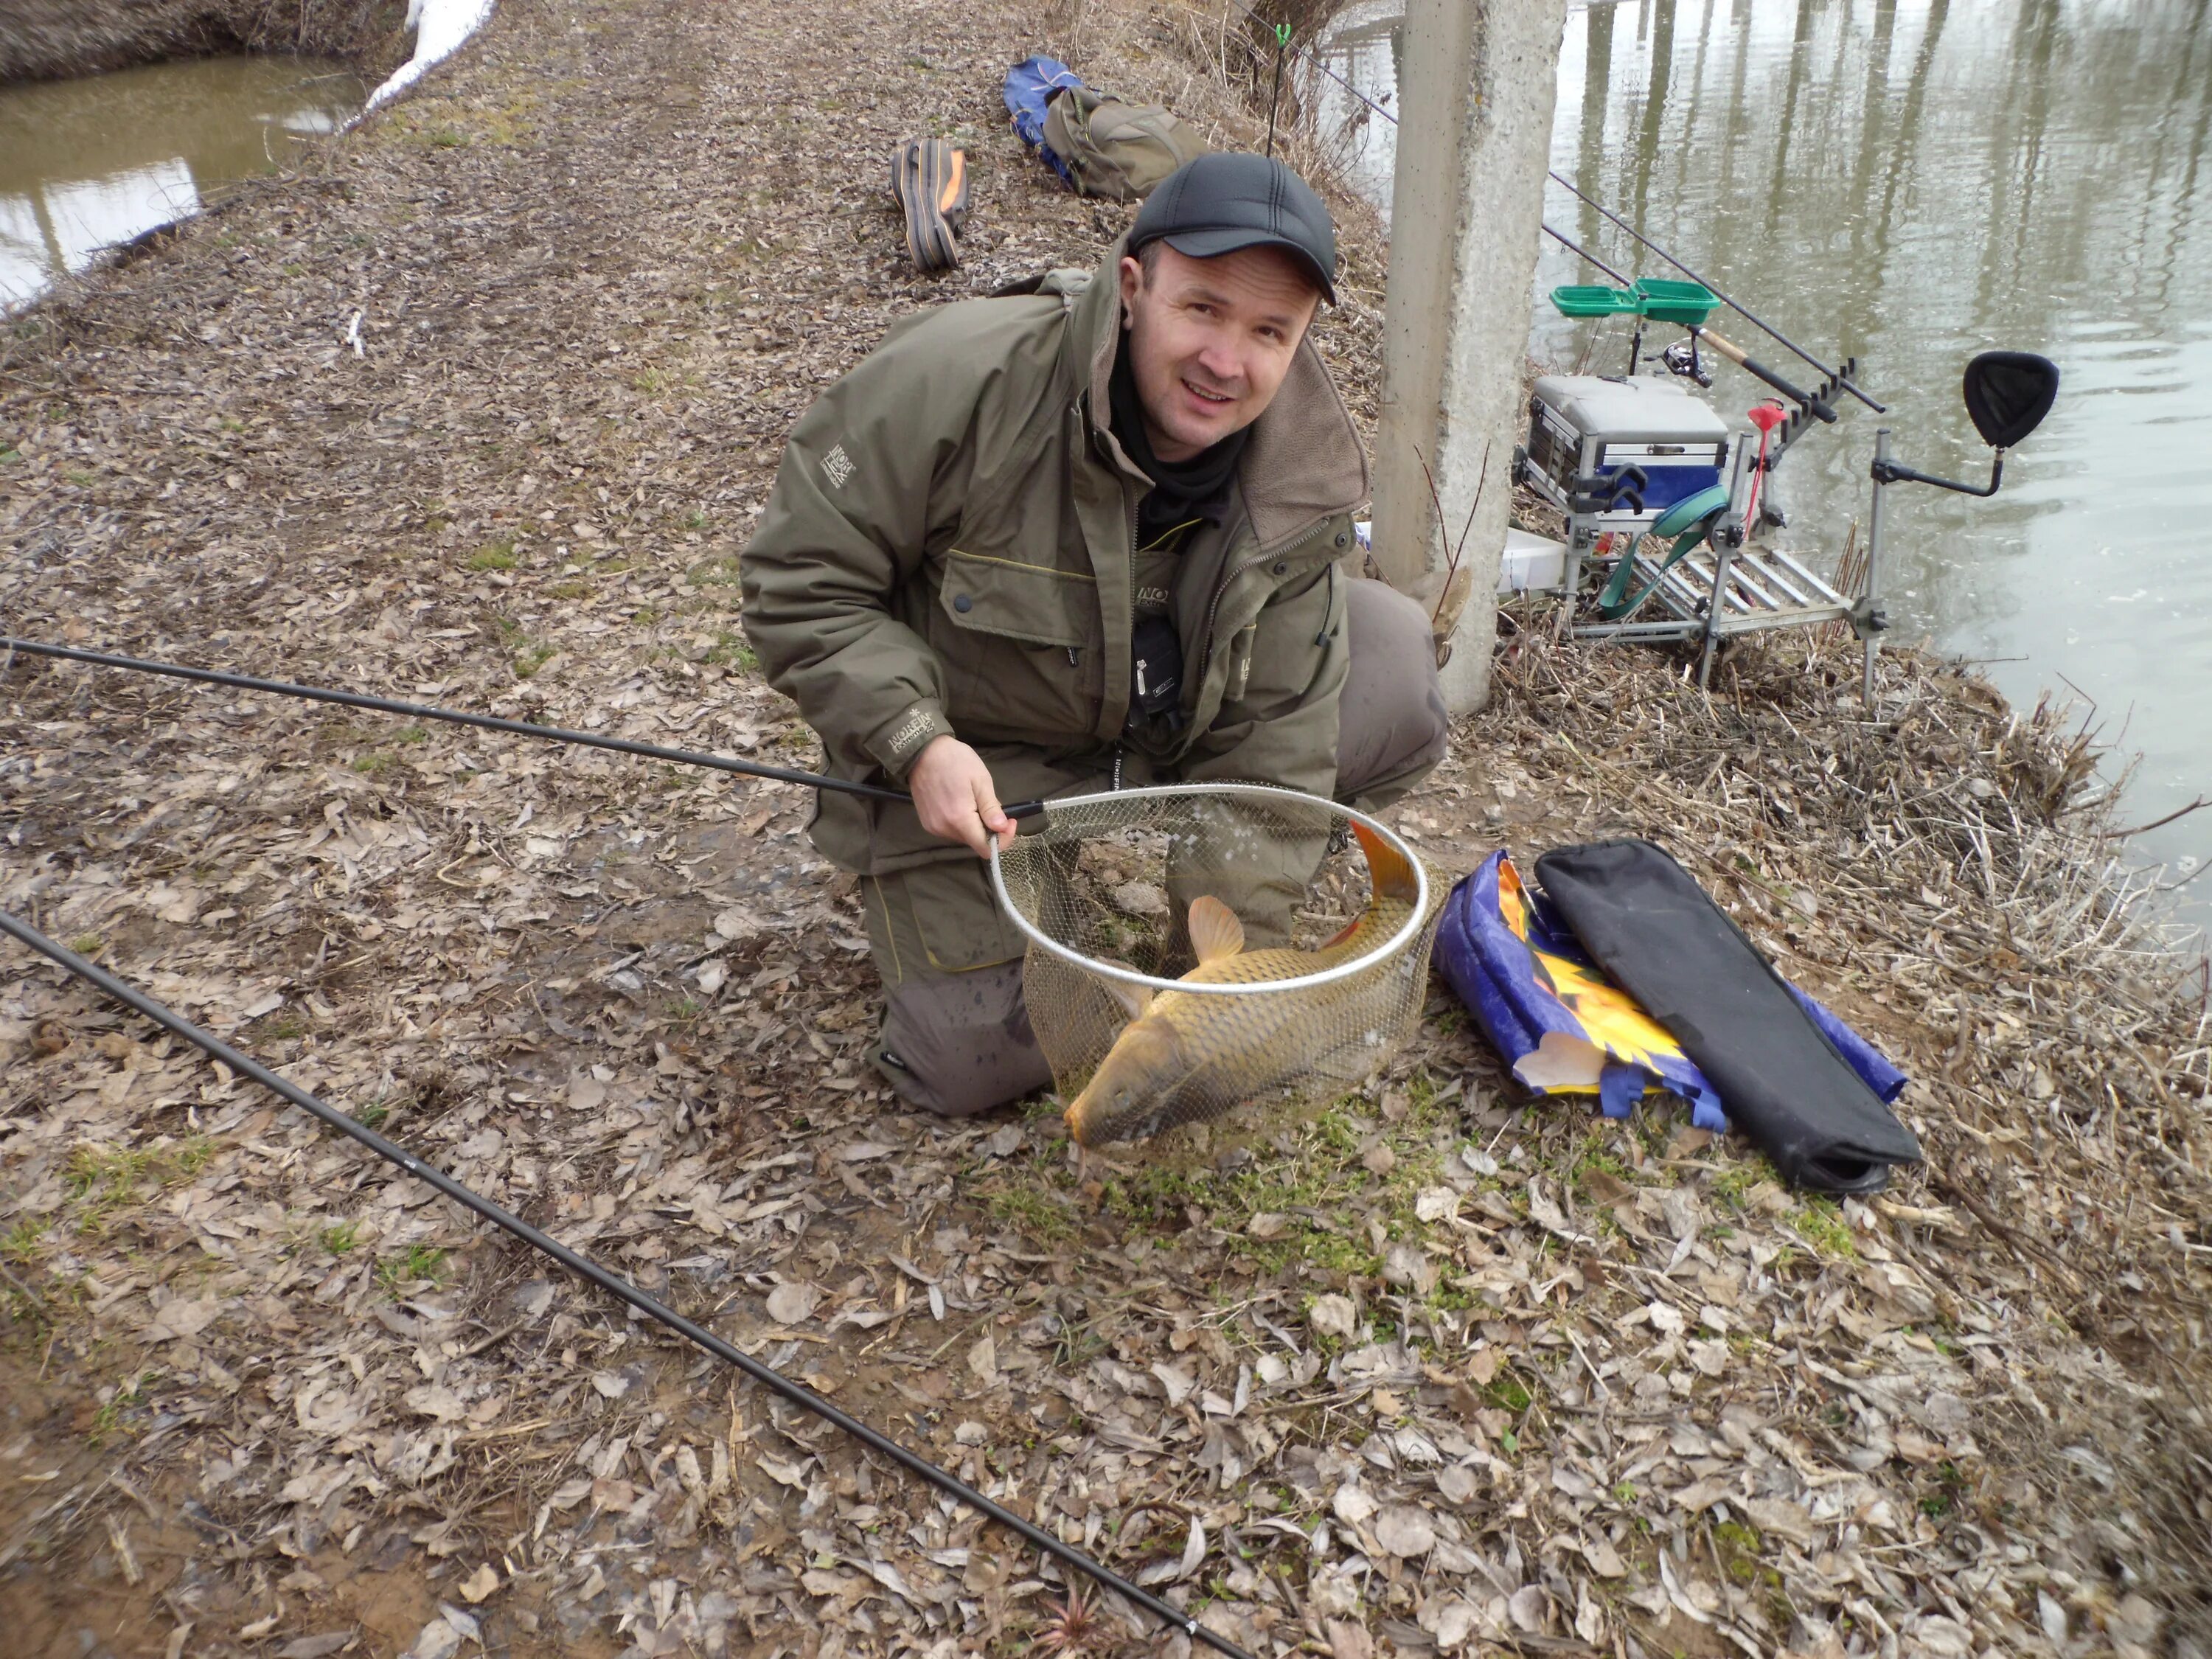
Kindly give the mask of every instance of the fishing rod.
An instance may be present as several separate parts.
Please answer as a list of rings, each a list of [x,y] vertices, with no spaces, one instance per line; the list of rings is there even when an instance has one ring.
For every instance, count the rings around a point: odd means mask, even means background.
[[[1624,287],[1631,286],[1633,280],[1605,263],[1583,247],[1547,223],[1540,223],[1540,228],[1568,250],[1597,270]]]
[[[704,1328],[676,1312],[617,1273],[567,1246],[187,1020],[164,1005],[6,911],[0,911],[0,931],[241,1075],[267,1089],[584,1279],[866,1446],[1098,1584],[1129,1600],[1169,1626],[1232,1659],[1253,1659],[1243,1649],[1064,1541]]]
[[[1878,413],[1887,413],[1887,406],[1872,398],[1835,368],[1808,351],[1634,228],[1626,219],[1583,191],[1555,169],[1548,176],[1684,276],[1711,291],[1714,296],[1808,364]]]
[[[370,695],[271,680],[230,672],[82,649],[27,639],[0,636],[0,650],[16,653],[340,705],[593,748],[879,800],[910,804],[911,797],[905,792],[829,775],[629,739],[554,727]],[[1003,807],[1007,817],[1018,820],[1042,813],[1045,803],[1028,800]]]
[[[1394,126],[1398,126],[1398,118],[1328,66],[1314,56],[1310,46],[1291,46],[1306,62],[1358,100],[1373,112]],[[1565,237],[1550,226],[1544,226],[1544,234],[1585,264],[1598,269],[1625,289],[1636,280],[1620,272],[1571,237]],[[1244,12],[1248,18],[1255,13]]]
[[[1709,289],[1716,298],[1817,369],[1838,389],[1845,390],[1877,412],[1887,412],[1887,407],[1858,387],[1844,373],[1809,353],[1753,313],[1633,228],[1626,220],[1584,193],[1555,170],[1548,175],[1682,274]],[[1373,112],[1395,126],[1401,125],[1397,116],[1329,67],[1308,46],[1294,48],[1310,65]],[[1625,287],[1632,280],[1545,222],[1542,230],[1588,264]],[[1743,365],[1741,357],[1724,349],[1723,354]],[[1771,385],[1778,384],[1771,375],[1759,374]],[[1797,393],[1800,403],[1808,401]]]

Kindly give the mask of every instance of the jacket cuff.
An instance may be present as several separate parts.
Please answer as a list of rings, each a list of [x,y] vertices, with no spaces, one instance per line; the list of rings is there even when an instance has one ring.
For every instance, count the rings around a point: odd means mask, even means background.
[[[938,736],[952,734],[952,728],[935,700],[927,699],[915,702],[865,740],[864,747],[893,779],[902,781],[922,750]]]

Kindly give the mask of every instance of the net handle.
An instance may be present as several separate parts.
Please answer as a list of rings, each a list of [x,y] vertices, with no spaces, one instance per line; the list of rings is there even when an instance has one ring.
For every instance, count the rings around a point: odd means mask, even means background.
[[[1101,803],[1191,797],[1240,797],[1279,805],[1288,799],[1316,808],[1331,817],[1342,817],[1366,828],[1405,858],[1415,874],[1417,901],[1407,921],[1385,941],[1360,957],[1310,975],[1246,984],[1216,983],[1157,977],[1085,955],[1044,933],[1011,901],[1001,869],[1000,845],[994,837],[990,853],[991,885],[1003,910],[1030,943],[1085,971],[1152,990],[1206,995],[1267,995],[1319,988],[1342,981],[1381,963],[1412,944],[1425,924],[1431,901],[1430,874],[1418,853],[1394,830],[1354,808],[1286,787],[1249,783],[1200,783],[1152,786],[1048,799],[1042,817],[1048,826],[1054,813]]]

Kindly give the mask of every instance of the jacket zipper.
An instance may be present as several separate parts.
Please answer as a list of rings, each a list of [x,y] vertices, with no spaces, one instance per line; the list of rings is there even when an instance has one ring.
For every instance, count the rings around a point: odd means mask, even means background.
[[[1212,653],[1214,648],[1214,628],[1221,602],[1229,586],[1242,574],[1267,560],[1285,558],[1326,531],[1329,520],[1324,518],[1309,531],[1288,544],[1255,552],[1255,556],[1231,569],[1217,587],[1209,605],[1205,632],[1205,653],[1199,672],[1192,683],[1200,688],[1210,668]]]

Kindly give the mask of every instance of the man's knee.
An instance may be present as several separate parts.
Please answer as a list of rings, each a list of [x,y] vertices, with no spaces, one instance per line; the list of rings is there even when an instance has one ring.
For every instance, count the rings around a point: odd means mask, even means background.
[[[872,953],[885,987],[885,1008],[880,1035],[870,1057],[906,1103],[949,1117],[969,1115],[1019,1098],[1050,1084],[1051,1075],[1032,1032],[1022,994],[1022,937],[1000,914],[979,860],[968,858],[862,880],[862,892]]]
[[[1384,805],[1403,794],[1443,759],[1450,727],[1438,679],[1429,617],[1420,605],[1378,581],[1356,577],[1348,582],[1346,601],[1350,665],[1340,704],[1337,797],[1370,807]]]
[[[1022,991],[1022,964],[1018,960],[955,974],[914,979],[887,989],[884,1022],[871,1058],[908,1103],[942,1116],[968,1116],[1012,1102],[1051,1085],[1052,1078],[1029,1020]]]

